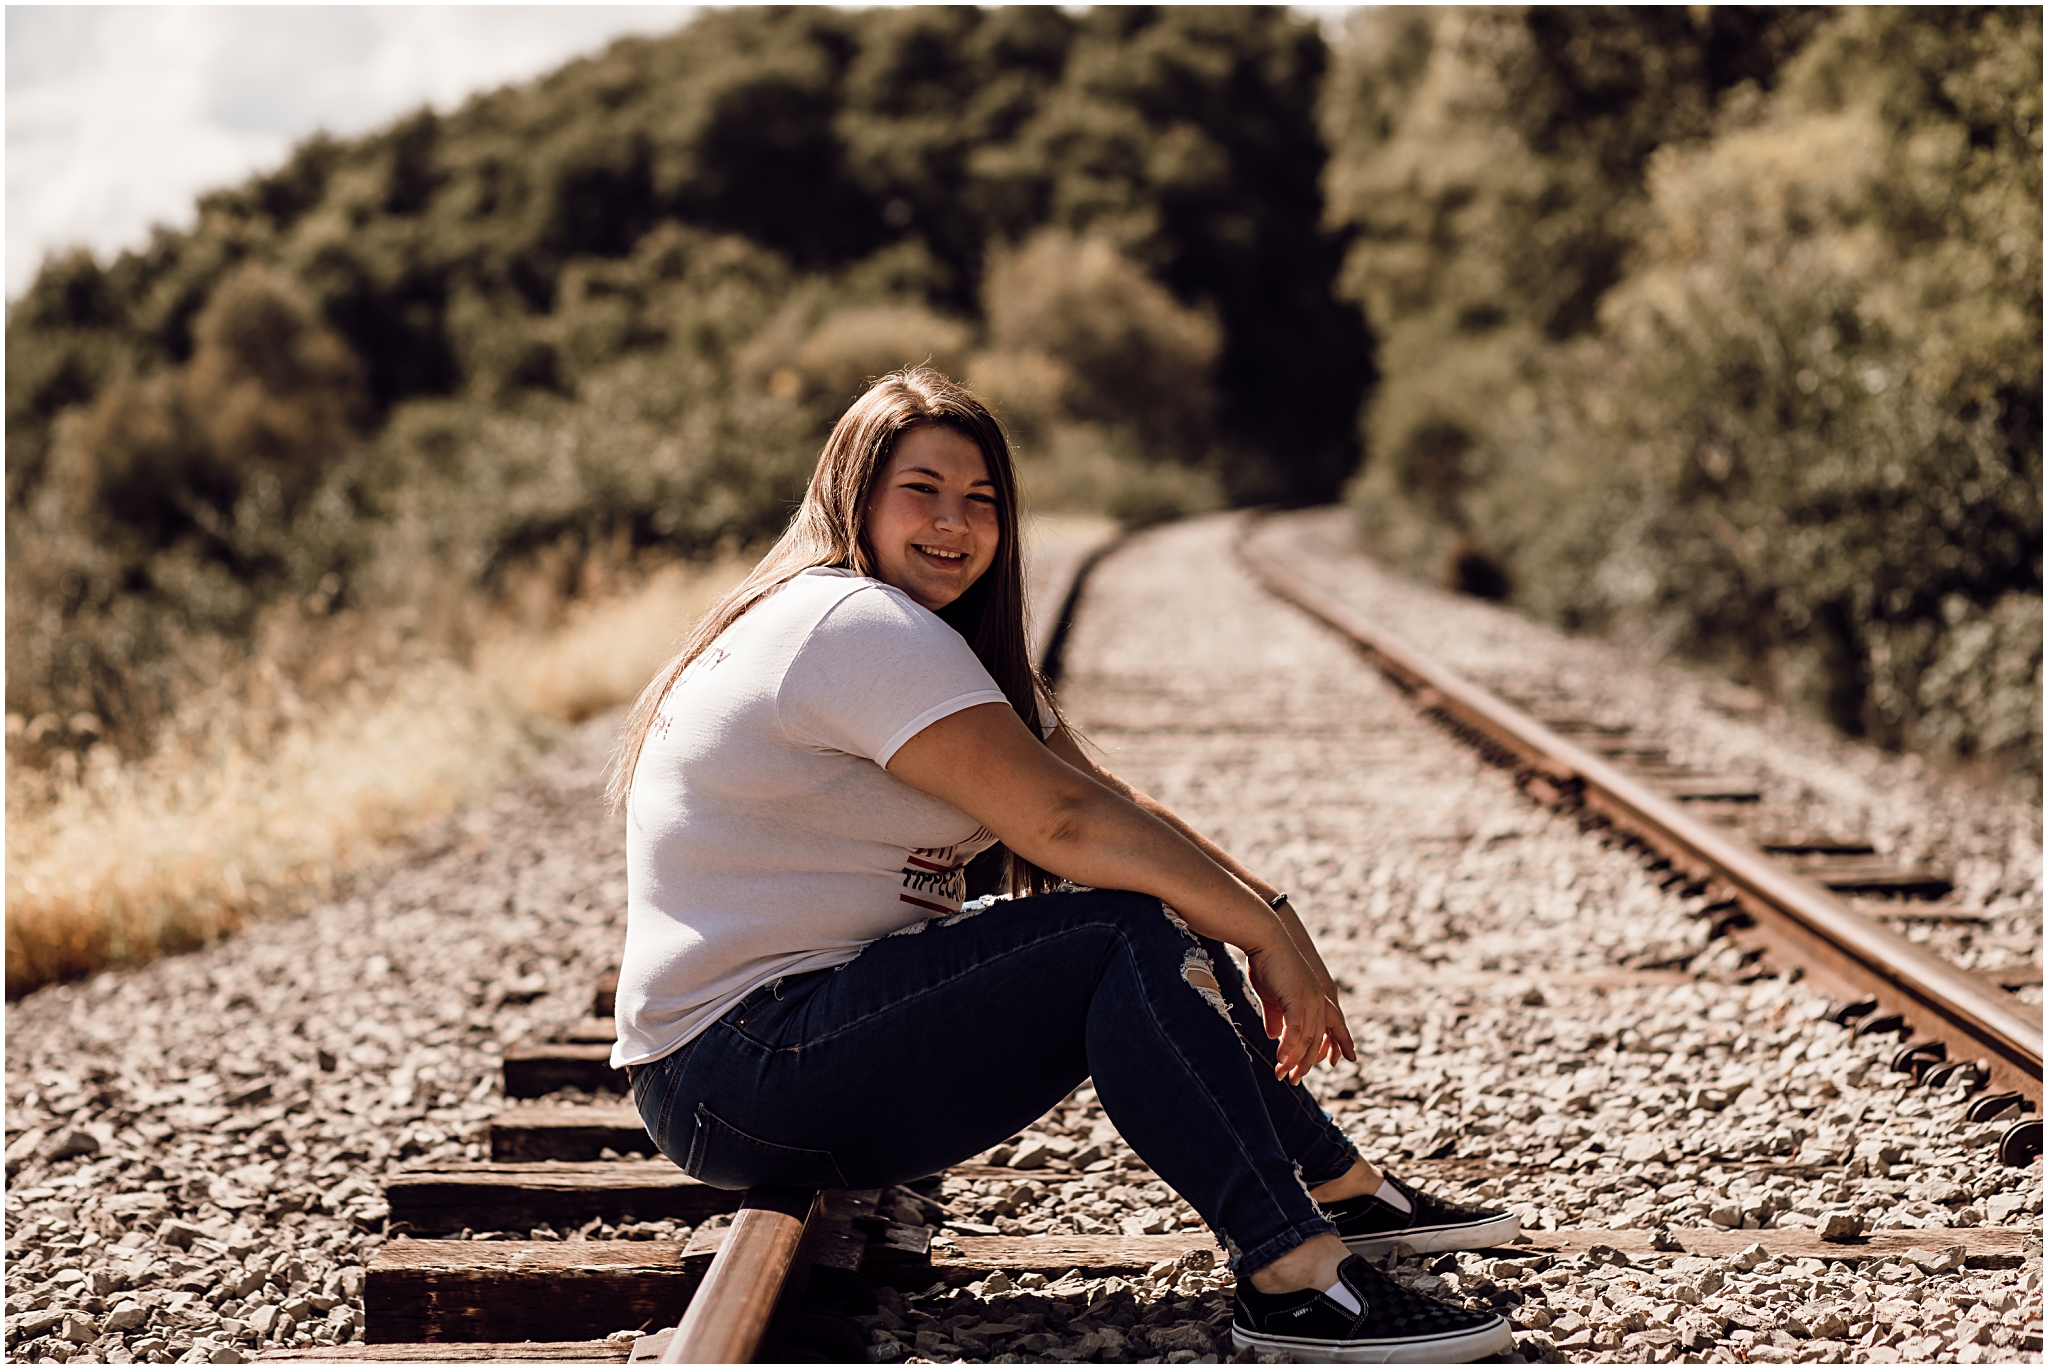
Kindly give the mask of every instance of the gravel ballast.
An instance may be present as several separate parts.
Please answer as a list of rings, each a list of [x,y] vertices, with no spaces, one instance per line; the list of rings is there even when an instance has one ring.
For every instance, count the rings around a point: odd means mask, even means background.
[[[1258,591],[1229,556],[1230,522],[1213,518],[1143,534],[1097,569],[1068,648],[1063,704],[1117,772],[1159,797],[1294,896],[1345,986],[1361,1063],[1317,1071],[1310,1081],[1369,1156],[1452,1197],[1513,1207],[1529,1228],[1910,1229],[1918,1256],[1783,1263],[1750,1255],[1443,1256],[1396,1266],[1404,1281],[1501,1308],[1529,1359],[2019,1361],[2039,1358],[2040,1247],[2013,1268],[1952,1268],[1956,1228],[2040,1226],[2041,1164],[2007,1170],[1989,1152],[1999,1128],[1963,1122],[1959,1100],[1905,1087],[1873,1043],[1820,1020],[1821,999],[1779,977],[1741,983],[1690,900],[1628,847],[1534,805],[1498,770],[1427,721],[1332,634]],[[438,825],[334,902],[184,957],[36,993],[8,1010],[8,1358],[235,1362],[269,1346],[360,1339],[362,1269],[383,1238],[382,1179],[409,1163],[480,1158],[505,1046],[581,1016],[623,933],[622,837],[596,801],[611,720],[592,725],[490,802]],[[889,1294],[869,1329],[872,1360],[1190,1361],[1228,1358],[1229,1275],[1197,1257],[1130,1279],[991,1277],[967,1288]],[[1767,713],[1733,716],[1699,703],[1703,755],[1718,763],[1778,750],[1788,795],[1918,858],[1975,860],[1960,888],[2016,939],[2039,924],[2039,850],[2023,805],[1959,804],[1950,782],[1830,741]],[[1087,1086],[989,1160],[1022,1173],[950,1176],[925,1217],[959,1234],[1198,1232],[1193,1214],[1127,1151]],[[1468,674],[1567,657],[1560,640],[1503,612],[1381,575],[1308,520],[1292,545],[1365,609]],[[1641,694],[1674,717],[1659,728],[1689,739],[1686,693],[1666,670],[1610,653],[1592,673],[1616,709]],[[657,1225],[541,1233],[571,1239],[685,1234]]]
[[[1280,554],[1291,569],[1465,677],[1526,706],[1568,712],[1593,721],[1628,726],[1670,748],[1672,762],[1757,780],[1762,800],[1742,824],[1757,833],[1804,833],[1861,838],[1898,865],[1936,868],[1956,880],[1954,893],[1935,902],[1850,896],[1844,900],[1968,970],[1994,971],[2014,965],[2030,967],[2036,985],[2019,996],[2038,1004],[2042,937],[2042,815],[2039,807],[1911,756],[1860,744],[1726,679],[1642,660],[1614,643],[1565,635],[1479,600],[1404,580],[1351,550],[1349,512],[1322,509],[1264,519],[1254,532],[1258,546]]]

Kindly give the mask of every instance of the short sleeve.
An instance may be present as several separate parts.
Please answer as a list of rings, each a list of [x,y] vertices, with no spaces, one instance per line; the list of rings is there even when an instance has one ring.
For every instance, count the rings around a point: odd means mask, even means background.
[[[903,744],[936,721],[972,706],[1009,701],[962,637],[936,616],[894,590],[873,583],[843,597],[821,617],[793,657],[776,698],[783,728],[796,740],[874,760],[884,767]]]

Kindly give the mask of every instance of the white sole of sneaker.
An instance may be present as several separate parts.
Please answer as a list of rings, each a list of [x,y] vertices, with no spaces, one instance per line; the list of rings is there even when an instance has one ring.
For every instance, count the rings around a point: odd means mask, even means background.
[[[1505,1321],[1496,1318],[1491,1325],[1470,1331],[1430,1337],[1384,1341],[1338,1342],[1291,1338],[1247,1331],[1233,1324],[1231,1337],[1236,1348],[1285,1356],[1288,1361],[1300,1363],[1411,1364],[1465,1363],[1514,1350],[1513,1334]]]
[[[1512,1215],[1504,1215],[1494,1220],[1478,1224],[1347,1238],[1344,1243],[1352,1253],[1370,1258],[1379,1258],[1398,1248],[1408,1254],[1427,1254],[1450,1250],[1476,1250],[1508,1245],[1520,1231],[1519,1219]]]

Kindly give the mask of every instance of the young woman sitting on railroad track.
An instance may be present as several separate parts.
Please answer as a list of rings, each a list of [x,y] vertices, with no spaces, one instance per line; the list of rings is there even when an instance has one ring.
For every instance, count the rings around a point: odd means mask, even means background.
[[[791,527],[745,582],[711,611],[641,696],[626,726],[611,795],[628,820],[629,913],[613,1064],[629,1068],[635,1102],[657,1146],[692,1175],[717,1186],[877,1187],[935,1173],[1015,1134],[1091,1076],[1104,1110],[1139,1155],[1198,1211],[1226,1247],[1238,1278],[1236,1343],[1301,1359],[1438,1361],[1475,1358],[1512,1347],[1502,1320],[1399,1287],[1360,1255],[1492,1246],[1513,1237],[1514,1217],[1454,1207],[1384,1175],[1365,1160],[1299,1082],[1313,1064],[1354,1050],[1329,973],[1287,900],[1160,805],[1104,771],[1080,746],[1026,656],[1015,474],[1000,425],[970,393],[928,369],[910,369],[877,381],[836,424]],[[966,863],[999,839],[1010,851],[1014,900],[963,913]],[[1224,942],[1242,950],[1263,1012],[1253,1006]]]

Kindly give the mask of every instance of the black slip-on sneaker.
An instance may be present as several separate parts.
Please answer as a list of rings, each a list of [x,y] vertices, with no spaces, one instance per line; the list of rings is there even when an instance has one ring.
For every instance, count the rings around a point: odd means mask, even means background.
[[[1355,1255],[1339,1266],[1339,1278],[1361,1307],[1354,1313],[1327,1293],[1313,1290],[1269,1295],[1252,1288],[1248,1277],[1238,1279],[1232,1336],[1236,1348],[1283,1356],[1293,1362],[1385,1364],[1464,1363],[1514,1349],[1510,1326],[1494,1312],[1464,1309],[1403,1287]]]
[[[1385,1179],[1407,1198],[1413,1211],[1406,1212],[1376,1196],[1365,1195],[1319,1204],[1337,1228],[1337,1233],[1353,1253],[1375,1259],[1398,1247],[1410,1253],[1421,1254],[1443,1251],[1484,1249],[1507,1244],[1519,1233],[1519,1219],[1511,1213],[1470,1208],[1444,1201],[1388,1175]]]

